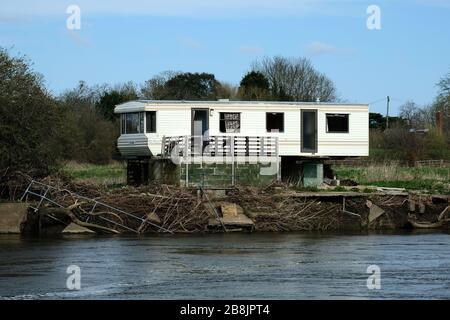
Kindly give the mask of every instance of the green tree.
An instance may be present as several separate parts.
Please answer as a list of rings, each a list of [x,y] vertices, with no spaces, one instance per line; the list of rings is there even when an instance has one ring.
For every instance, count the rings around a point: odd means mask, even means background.
[[[167,81],[165,84],[166,91],[164,99],[171,100],[216,100],[218,91],[220,84],[215,78],[214,74],[204,73],[191,73],[187,72],[176,75]]]
[[[239,91],[239,95],[241,99],[246,100],[266,100],[270,98],[269,89],[269,82],[262,72],[255,71],[251,71],[246,74],[242,79],[240,83]]]
[[[49,173],[58,163],[63,156],[64,146],[69,135],[65,126],[68,114],[67,109],[62,106],[48,93],[43,84],[43,78],[32,69],[28,60],[20,56],[12,57],[5,49],[0,49],[0,168],[9,168],[9,170],[19,170],[35,175],[44,175]]]
[[[95,102],[95,107],[98,113],[104,118],[111,121],[114,121],[118,118],[114,111],[115,106],[121,103],[129,101],[139,99],[134,84],[130,82],[126,84],[115,88],[110,90],[106,90],[100,95],[99,100]]]
[[[144,99],[155,100],[160,100],[165,99],[166,93],[166,85],[167,81],[180,73],[180,72],[169,71],[165,71],[148,80],[142,85],[140,91],[141,91],[141,95]]]
[[[81,81],[75,89],[65,91],[59,98],[61,102],[69,111],[70,116],[67,125],[71,133],[72,141],[68,146],[65,153],[66,159],[75,160],[81,162],[87,162],[100,164],[109,163],[116,151],[116,140],[119,134],[119,127],[117,121],[113,122],[105,118],[102,114],[97,111],[96,105],[106,90],[105,86],[97,86],[89,87],[85,82]]]

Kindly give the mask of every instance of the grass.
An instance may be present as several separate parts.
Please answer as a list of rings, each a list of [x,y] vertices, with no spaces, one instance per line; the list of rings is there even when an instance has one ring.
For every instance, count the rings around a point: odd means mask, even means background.
[[[92,164],[80,163],[70,161],[65,164],[63,168],[63,172],[71,176],[76,180],[81,181],[87,181],[99,184],[108,185],[120,185],[126,183],[126,164],[121,162],[113,162],[109,164],[103,165],[96,165]]]
[[[373,165],[366,167],[359,167],[337,166],[333,168],[339,179],[351,179],[362,185],[370,185],[382,187],[393,187],[404,188],[410,190],[426,190],[450,194],[450,168],[446,167],[416,167],[412,168],[399,166],[388,162],[383,164]]]
[[[359,185],[366,186],[393,187],[404,188],[410,190],[426,190],[443,194],[450,194],[450,167],[421,167],[409,168],[386,162],[386,163],[362,167],[338,166],[333,167],[335,173],[339,179],[350,179],[356,181]],[[75,162],[67,162],[62,170],[78,181],[86,181],[109,186],[122,185],[126,183],[126,167],[125,163],[119,162],[115,162],[105,165],[82,164]],[[307,187],[301,189],[304,191],[318,191],[317,187]],[[369,188],[366,188],[367,193],[373,191]],[[341,191],[340,188],[336,188],[332,191]]]

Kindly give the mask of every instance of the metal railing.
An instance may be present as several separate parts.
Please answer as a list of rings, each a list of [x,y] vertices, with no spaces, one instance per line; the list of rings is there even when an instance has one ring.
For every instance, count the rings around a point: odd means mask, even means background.
[[[187,157],[205,156],[216,157],[235,157],[239,159],[239,157],[273,157],[278,156],[278,137],[258,136],[211,136],[207,137],[199,136],[172,136],[172,137],[162,137],[161,155],[165,158],[169,158],[175,156],[182,158]]]
[[[83,202],[86,208],[86,214],[76,214],[77,218],[82,221],[88,223],[92,222],[92,219],[98,219],[108,223],[115,227],[139,234],[141,231],[143,225],[147,224],[156,228],[160,231],[171,233],[173,232],[165,228],[151,222],[146,219],[94,199],[86,197],[65,189],[60,189],[40,182],[35,180],[32,180],[25,191],[20,200],[28,202],[29,196],[35,197],[39,200],[36,206],[30,206],[36,213],[45,200],[46,201],[60,208],[64,208],[66,207],[59,203],[53,198],[56,198],[56,194],[62,195],[63,194],[71,196],[74,201],[78,200]],[[122,215],[127,218],[133,220],[138,223],[140,223],[140,227],[134,229],[120,222],[114,221],[104,216],[111,215],[111,213],[118,215]]]

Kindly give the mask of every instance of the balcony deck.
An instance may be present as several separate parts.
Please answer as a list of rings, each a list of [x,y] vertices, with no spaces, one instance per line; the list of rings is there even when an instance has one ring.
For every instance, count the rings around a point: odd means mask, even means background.
[[[244,162],[251,158],[255,159],[278,158],[279,153],[277,137],[254,136],[211,136],[207,137],[199,136],[174,136],[170,137],[163,137],[161,148],[161,157],[167,159],[177,157],[180,159],[214,157],[231,158],[235,162]]]

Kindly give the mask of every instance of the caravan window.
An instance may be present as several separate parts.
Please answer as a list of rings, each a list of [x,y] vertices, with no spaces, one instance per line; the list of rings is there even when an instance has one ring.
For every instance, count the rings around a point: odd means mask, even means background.
[[[143,133],[144,131],[144,113],[142,112],[137,112],[135,113],[130,113],[122,114],[122,128],[121,133],[124,134],[130,134]]]
[[[240,113],[222,113],[221,111],[220,116],[220,132],[225,133],[239,133],[240,131]]]
[[[348,133],[349,131],[349,115],[347,114],[326,114],[327,128],[327,133]]]
[[[266,113],[266,128],[267,132],[284,132],[284,113]]]
[[[149,111],[147,112],[146,113],[146,133],[156,133],[156,111]]]

